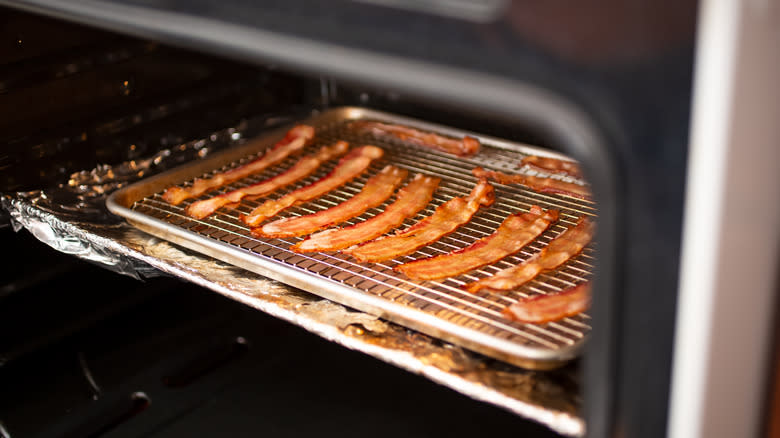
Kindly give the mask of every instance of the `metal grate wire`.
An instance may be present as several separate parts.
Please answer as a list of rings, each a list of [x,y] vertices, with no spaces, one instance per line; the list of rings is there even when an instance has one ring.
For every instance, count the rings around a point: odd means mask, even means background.
[[[582,342],[590,330],[589,316],[584,314],[545,324],[524,324],[509,320],[500,311],[523,297],[557,292],[586,280],[594,268],[594,250],[592,245],[558,269],[541,275],[517,290],[504,293],[485,291],[473,294],[459,288],[465,283],[486,277],[529,258],[583,215],[596,216],[596,209],[592,202],[564,196],[538,193],[519,185],[506,186],[495,183],[496,201],[490,208],[481,208],[471,221],[444,238],[413,253],[387,262],[362,264],[341,253],[296,254],[287,248],[303,238],[263,239],[253,237],[248,227],[239,220],[239,215],[248,213],[267,199],[274,198],[311,183],[324,176],[335,166],[337,159],[327,163],[312,175],[270,196],[244,201],[232,208],[224,208],[201,221],[185,216],[184,210],[190,203],[249,185],[276,175],[294,164],[301,155],[287,159],[264,171],[177,206],[166,203],[158,193],[136,202],[131,209],[185,230],[202,239],[215,239],[252,254],[353,288],[355,292],[369,294],[407,306],[488,335],[536,348],[556,350]],[[376,137],[353,131],[346,120],[317,127],[317,137],[304,153],[339,140],[349,141],[352,147],[364,144],[374,144],[385,149],[385,157],[372,163],[367,173],[321,198],[284,210],[278,217],[296,216],[311,213],[337,205],[358,193],[369,177],[390,163],[410,170],[410,179],[416,172],[441,177],[442,181],[429,206],[401,226],[406,227],[431,214],[439,205],[456,196],[467,196],[477,181],[470,173],[474,166],[513,172],[523,154],[483,143],[482,151],[475,157],[464,159],[408,144],[396,139]],[[460,276],[439,281],[415,282],[391,269],[401,263],[462,248],[482,237],[491,234],[509,214],[527,210],[533,205],[560,210],[560,219],[538,238],[517,253],[491,265]],[[360,222],[383,211],[395,198],[391,198],[382,205],[346,222],[342,226]],[[220,173],[255,157],[251,156],[211,172]]]

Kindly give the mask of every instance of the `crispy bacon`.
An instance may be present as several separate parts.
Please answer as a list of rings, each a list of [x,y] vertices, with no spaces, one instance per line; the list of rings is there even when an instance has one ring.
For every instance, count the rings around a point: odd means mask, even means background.
[[[554,321],[586,311],[590,307],[591,295],[591,282],[585,282],[558,293],[534,296],[515,303],[504,309],[503,313],[511,319],[522,322],[539,324]]]
[[[313,234],[302,241],[292,246],[292,250],[298,252],[332,251],[346,248],[375,238],[402,224],[405,219],[414,215],[423,208],[431,201],[433,194],[441,179],[417,174],[411,182],[398,191],[395,202],[388,206],[385,211],[367,220],[348,227],[330,229]]]
[[[461,139],[456,139],[420,130],[405,126],[369,121],[362,120],[351,123],[351,125],[354,129],[369,131],[375,135],[388,135],[396,137],[403,141],[449,153],[461,157],[466,157],[474,155],[478,153],[481,145],[478,139],[472,137],[466,136]]]
[[[413,225],[392,235],[380,238],[343,250],[361,262],[380,262],[411,253],[423,246],[435,241],[452,232],[458,227],[468,222],[478,209],[482,206],[490,206],[494,201],[494,188],[485,180],[480,180],[468,197],[456,197],[439,206],[433,214]]]
[[[522,212],[513,214],[506,218],[494,233],[479,240],[467,247],[445,254],[416,260],[396,266],[394,270],[416,280],[431,280],[455,276],[497,261],[520,250],[547,229],[551,223],[558,219],[558,210],[544,210],[538,206],[532,206],[529,212]]]
[[[577,163],[549,157],[527,156],[521,160],[521,166],[526,165],[532,168],[543,171],[569,175],[573,177],[580,178],[582,177],[581,171]]]
[[[241,220],[250,227],[255,227],[265,220],[275,215],[281,211],[293,205],[308,201],[324,194],[344,184],[353,179],[363,172],[373,160],[381,158],[384,153],[382,149],[375,146],[368,145],[357,148],[341,159],[338,165],[326,176],[309,185],[296,190],[280,198],[266,201],[246,215],[241,215]]]
[[[392,195],[395,190],[408,175],[408,171],[389,165],[379,173],[368,180],[360,193],[346,201],[335,206],[312,214],[296,217],[285,218],[266,224],[259,228],[252,229],[252,234],[257,237],[281,238],[305,235],[357,216],[369,209],[381,204]]]
[[[472,171],[473,175],[479,178],[486,178],[505,185],[514,184],[520,184],[525,185],[536,191],[544,193],[552,193],[561,194],[588,200],[592,199],[592,195],[589,189],[585,186],[566,182],[555,179],[517,174],[507,174],[496,171],[488,171],[480,167],[475,167]]]
[[[198,178],[194,180],[192,185],[188,187],[182,187],[174,186],[167,189],[162,196],[164,200],[173,205],[177,205],[189,198],[198,196],[206,192],[241,179],[251,174],[259,172],[281,161],[291,154],[301,150],[314,136],[314,128],[307,125],[297,125],[288,131],[285,137],[261,157],[243,165],[220,174],[215,175],[210,178]]]
[[[315,154],[301,158],[294,166],[280,174],[252,185],[204,200],[194,202],[185,209],[185,213],[196,219],[202,219],[210,215],[220,208],[228,204],[240,202],[243,198],[251,196],[264,196],[305,177],[312,173],[324,162],[342,155],[348,150],[348,142],[340,141],[331,146],[324,146]]]
[[[576,225],[566,230],[554,239],[538,253],[523,263],[500,271],[494,275],[466,285],[463,287],[473,293],[486,288],[496,290],[508,290],[516,288],[536,277],[542,271],[555,269],[581,251],[592,239],[595,227],[594,223],[586,217],[582,217]]]

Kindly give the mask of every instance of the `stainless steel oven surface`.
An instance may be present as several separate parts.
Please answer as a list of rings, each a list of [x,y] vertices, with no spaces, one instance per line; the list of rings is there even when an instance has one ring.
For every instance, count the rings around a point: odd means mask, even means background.
[[[775,325],[780,210],[770,199],[778,199],[778,100],[773,84],[779,72],[776,2],[596,2],[336,0],[317,1],[0,0],[0,197],[3,240],[14,256],[0,289],[0,388],[0,436],[191,436],[195,431],[208,434],[469,436],[478,433],[514,433],[529,436],[649,437],[758,436],[771,432],[772,335]],[[467,196],[476,182],[473,172],[514,183],[491,182],[497,198],[454,233],[409,254],[378,263],[360,263],[343,252],[292,253],[302,237],[265,238],[240,219],[268,198],[244,199],[197,220],[185,208],[286,172],[301,157],[339,140],[380,147],[385,155],[348,183],[282,212],[281,218],[317,213],[357,198],[386,164],[439,179],[429,204],[402,223],[409,227],[452,198]],[[510,214],[537,211],[536,206],[559,214],[548,229],[514,250],[478,269],[443,280],[416,281],[396,268],[406,261],[462,249],[493,234]],[[594,220],[598,233],[581,254],[515,290],[466,292],[464,286],[537,257],[583,215]],[[251,161],[300,123],[311,123],[317,134],[303,151],[261,171],[174,206],[162,198],[167,187],[181,188]],[[416,146],[409,138],[354,132],[350,121],[375,120],[454,140],[468,135],[482,143],[481,153],[465,158]],[[507,309],[540,294],[569,306],[571,295],[589,299],[587,312],[540,324],[514,322]],[[542,173],[520,160],[532,156],[574,160],[582,171],[581,178]],[[326,176],[337,160],[326,160],[322,167],[278,193],[282,195]],[[393,195],[345,222],[353,225],[380,215],[394,200]],[[593,199],[550,193],[543,184],[571,184]]]

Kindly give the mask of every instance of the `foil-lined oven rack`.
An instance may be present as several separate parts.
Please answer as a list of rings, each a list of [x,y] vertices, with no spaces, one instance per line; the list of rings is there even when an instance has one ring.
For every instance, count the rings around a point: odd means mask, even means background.
[[[235,126],[216,131],[206,137],[175,145],[145,158],[112,164],[107,164],[73,173],[68,180],[55,187],[3,194],[0,201],[15,230],[27,230],[44,243],[58,250],[103,266],[119,273],[141,279],[162,275],[170,275],[206,288],[257,309],[264,313],[289,322],[328,340],[371,356],[450,388],[476,400],[492,404],[544,425],[565,436],[582,436],[585,432],[585,424],[581,416],[582,405],[579,360],[572,360],[559,368],[544,371],[517,367],[379,318],[374,315],[355,310],[202,253],[188,249],[142,231],[105,210],[106,198],[109,194],[186,162],[205,162],[227,150],[237,151],[236,160],[258,151],[241,151],[257,136],[278,137],[280,122],[289,123],[302,117],[273,114],[246,119]],[[514,164],[522,151],[549,153],[481,137],[490,147],[497,146],[497,159],[488,167],[516,171]],[[356,116],[370,112],[353,108],[350,113]],[[306,111],[317,119],[322,113]],[[388,148],[393,145],[371,140]],[[414,125],[434,129],[434,125]]]
[[[303,238],[270,239],[255,237],[239,217],[278,193],[222,209],[200,221],[189,216],[183,211],[190,203],[261,181],[280,173],[292,166],[297,157],[291,157],[257,174],[175,206],[162,199],[163,191],[173,185],[188,186],[194,178],[207,176],[234,168],[262,153],[284,135],[284,130],[275,130],[246,145],[138,182],[114,193],[108,200],[109,209],[143,231],[243,268],[512,364],[531,369],[552,369],[578,356],[590,329],[588,314],[581,314],[544,324],[525,324],[511,320],[501,311],[514,302],[528,296],[558,292],[588,280],[593,266],[593,249],[587,248],[555,271],[542,274],[516,291],[470,293],[461,287],[467,282],[482,278],[529,258],[582,216],[596,216],[595,206],[591,202],[566,196],[539,193],[519,185],[496,185],[496,203],[477,212],[470,222],[460,227],[453,233],[409,255],[382,263],[359,263],[345,254],[336,252],[300,254],[288,249]],[[514,172],[523,155],[562,157],[549,151],[362,108],[338,108],[300,122],[316,127],[316,138],[306,147],[309,152],[339,140],[348,141],[352,147],[371,143],[384,149],[384,157],[373,162],[367,172],[328,194],[284,211],[282,217],[303,215],[329,208],[357,194],[369,177],[389,164],[408,169],[410,176],[418,173],[441,178],[441,183],[428,207],[403,224],[408,226],[429,215],[440,205],[455,196],[467,196],[477,181],[470,172],[476,165],[487,169]],[[493,232],[508,215],[529,209],[533,205],[560,211],[559,220],[539,237],[516,254],[484,268],[440,281],[412,281],[392,268],[403,262],[448,252],[464,247]],[[352,128],[351,121],[368,120],[398,124],[459,138],[468,135],[479,139],[483,148],[471,158],[459,158],[398,139],[384,138]],[[335,164],[333,160],[308,177],[284,189],[282,193],[304,186],[328,174]],[[383,211],[391,200],[341,225],[348,225],[365,220]]]

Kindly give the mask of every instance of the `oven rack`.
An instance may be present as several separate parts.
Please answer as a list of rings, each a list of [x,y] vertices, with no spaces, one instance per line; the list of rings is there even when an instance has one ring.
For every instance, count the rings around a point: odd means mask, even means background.
[[[407,256],[383,263],[362,264],[341,253],[296,254],[287,248],[302,238],[278,239],[254,238],[238,218],[268,198],[244,201],[236,208],[225,208],[200,221],[184,215],[184,208],[192,202],[261,181],[290,167],[298,158],[292,157],[262,172],[177,206],[170,205],[161,199],[161,192],[171,184],[189,184],[193,178],[224,171],[251,159],[275,141],[284,132],[276,131],[239,148],[137,183],[112,195],[108,203],[110,209],[145,231],[250,270],[510,363],[528,368],[543,369],[556,367],[577,356],[590,330],[587,313],[542,325],[520,323],[508,320],[500,311],[522,297],[555,292],[586,280],[593,269],[593,248],[588,248],[556,271],[541,275],[518,290],[508,293],[481,292],[474,295],[459,288],[466,282],[481,278],[530,257],[582,215],[595,216],[595,207],[591,202],[564,196],[537,193],[522,186],[495,185],[496,201],[492,207],[481,209],[470,222],[439,241]],[[556,156],[548,151],[362,108],[339,108],[301,122],[316,126],[317,135],[309,150],[340,140],[349,141],[352,147],[364,144],[374,144],[385,149],[385,157],[374,162],[365,174],[323,197],[286,210],[281,216],[308,214],[337,204],[357,193],[369,177],[389,163],[408,169],[411,175],[421,173],[442,178],[440,186],[428,207],[402,226],[407,226],[432,213],[435,208],[455,196],[466,196],[477,181],[469,172],[474,166],[516,172],[515,165],[524,154]],[[531,205],[560,209],[560,219],[541,236],[517,254],[485,268],[442,281],[414,282],[391,270],[399,263],[461,248],[492,232],[508,214],[529,209]],[[475,157],[463,159],[389,138],[372,136],[352,129],[349,123],[360,118],[402,124],[454,136],[473,135],[483,143],[482,151]],[[307,178],[269,198],[310,183],[327,174],[334,165],[332,161]],[[382,211],[391,200],[344,224],[360,222]]]

